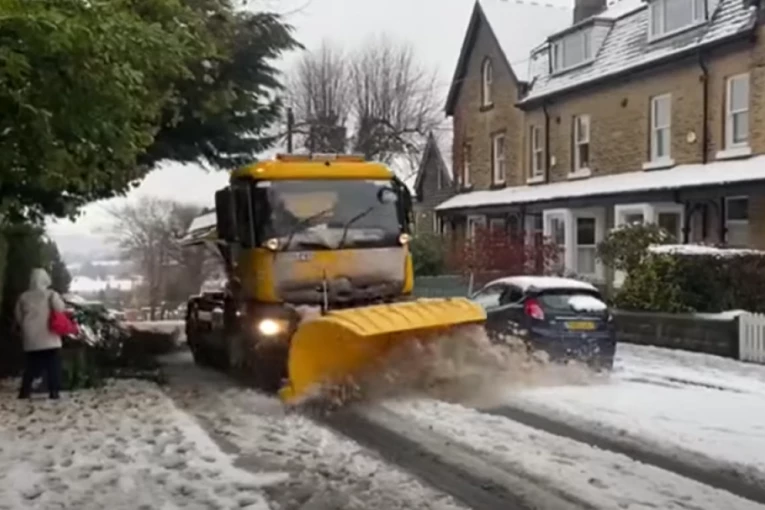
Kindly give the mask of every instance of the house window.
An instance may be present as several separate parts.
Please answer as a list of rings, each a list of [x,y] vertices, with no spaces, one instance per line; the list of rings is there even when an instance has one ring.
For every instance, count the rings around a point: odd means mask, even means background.
[[[651,112],[650,154],[652,162],[666,160],[670,159],[671,150],[670,146],[671,142],[671,96],[669,94],[651,98]]]
[[[578,217],[576,220],[576,268],[578,274],[585,275],[592,275],[596,273],[596,219],[593,217]]]
[[[656,218],[657,225],[671,235],[673,239],[670,241],[677,243],[683,241],[682,230],[682,218],[681,213],[677,212],[658,212]]]
[[[491,218],[489,221],[489,230],[492,232],[502,232],[506,230],[506,222],[505,218]]]
[[[590,138],[590,115],[581,115],[574,117],[574,161],[573,174],[589,172],[590,167],[590,156],[589,152]]]
[[[484,61],[482,65],[482,106],[486,107],[492,105],[492,95],[493,69],[491,60],[487,58]]]
[[[544,234],[549,238],[550,242],[556,246],[557,250],[557,257],[552,268],[556,272],[565,270],[566,264],[566,213],[558,211],[546,211],[544,214]]]
[[[442,224],[441,220],[438,215],[434,210],[432,214],[433,223],[432,227],[433,229],[433,233],[437,234],[441,234],[443,229],[442,228]]]
[[[590,29],[583,29],[565,36],[552,44],[551,51],[552,72],[560,72],[586,62],[593,58],[592,52],[591,35]]]
[[[481,215],[476,215],[474,216],[469,216],[467,219],[467,229],[468,239],[471,240],[475,239],[477,234],[481,229],[485,227],[486,223],[486,217]]]
[[[529,214],[524,217],[524,222],[525,244],[529,246],[535,246],[540,245],[544,234],[543,214]]]
[[[462,167],[463,179],[462,179],[464,187],[469,187],[471,183],[470,181],[471,177],[471,144],[465,144],[463,148],[463,156]]]
[[[727,80],[726,105],[726,122],[725,126],[726,148],[733,148],[747,146],[749,137],[749,73],[731,77]]]
[[[532,126],[530,129],[530,156],[531,160],[530,164],[531,170],[531,178],[543,176],[544,166],[543,168],[544,157],[541,136],[541,129],[537,126]]]
[[[729,246],[736,247],[747,247],[749,243],[748,197],[730,197],[726,199],[726,218],[725,225],[727,230],[726,237],[726,242]]]
[[[705,0],[651,0],[649,8],[650,13],[649,34],[649,38],[657,38],[677,32],[701,22],[706,19],[706,9]]]
[[[496,184],[501,184],[505,182],[506,174],[506,162],[505,139],[505,134],[497,134],[492,137],[492,168],[493,182]]]

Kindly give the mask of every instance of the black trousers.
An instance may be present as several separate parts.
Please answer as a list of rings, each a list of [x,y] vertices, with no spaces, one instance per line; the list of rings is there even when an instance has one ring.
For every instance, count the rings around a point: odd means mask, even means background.
[[[22,378],[22,382],[19,394],[19,398],[27,398],[31,397],[32,385],[35,379],[41,375],[44,375],[46,380],[50,398],[58,399],[61,386],[61,348],[50,349],[34,351],[29,351],[25,353],[25,369]]]

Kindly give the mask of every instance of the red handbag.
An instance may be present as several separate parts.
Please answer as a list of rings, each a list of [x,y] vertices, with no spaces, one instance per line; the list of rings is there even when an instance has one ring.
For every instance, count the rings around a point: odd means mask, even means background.
[[[79,334],[79,329],[76,323],[64,312],[55,310],[51,304],[50,308],[49,325],[50,331],[59,336],[69,336]]]

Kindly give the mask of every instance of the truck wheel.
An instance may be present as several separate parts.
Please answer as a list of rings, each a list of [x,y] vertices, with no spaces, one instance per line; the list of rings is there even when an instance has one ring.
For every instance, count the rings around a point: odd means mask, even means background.
[[[288,349],[287,345],[279,344],[269,345],[257,344],[254,347],[248,350],[247,363],[247,372],[256,387],[261,390],[270,394],[276,394],[282,386],[283,379],[286,377],[286,372]]]
[[[186,331],[187,343],[192,354],[195,364],[202,366],[209,366],[209,359],[205,352],[204,345],[200,338],[200,334],[198,328],[197,307],[192,305],[188,309],[186,320]]]

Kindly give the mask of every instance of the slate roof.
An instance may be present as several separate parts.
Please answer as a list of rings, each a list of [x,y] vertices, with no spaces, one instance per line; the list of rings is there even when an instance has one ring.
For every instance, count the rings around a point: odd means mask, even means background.
[[[537,50],[532,54],[532,68],[541,74],[534,76],[527,94],[519,103],[523,105],[548,96],[648,65],[709,45],[721,42],[729,38],[748,33],[754,28],[756,20],[756,7],[749,5],[748,0],[708,0],[710,20],[700,26],[662,40],[648,43],[648,5],[637,0],[622,0],[625,4],[615,6],[594,18],[611,20],[612,25],[593,62],[580,68],[564,72],[558,75],[550,75],[548,63],[549,55],[549,44]]]
[[[450,129],[436,133],[430,132],[417,173],[413,187],[416,192],[421,184],[430,155],[435,154],[439,161],[437,161],[439,170],[443,172],[444,184],[450,185],[452,181],[452,147],[453,133]],[[435,152],[431,151],[435,148]]]

